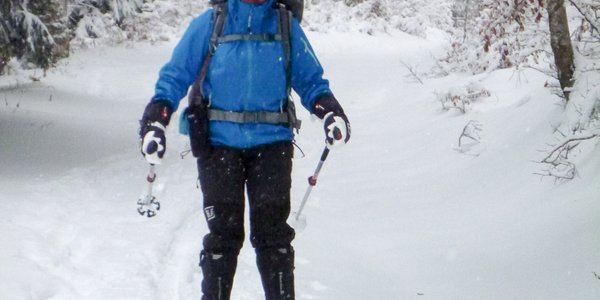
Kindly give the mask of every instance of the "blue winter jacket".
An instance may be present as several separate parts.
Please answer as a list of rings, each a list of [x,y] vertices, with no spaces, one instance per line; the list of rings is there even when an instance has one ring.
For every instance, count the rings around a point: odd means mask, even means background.
[[[229,111],[244,112],[266,111],[279,112],[287,100],[284,61],[284,54],[281,42],[236,41],[219,45],[210,63],[203,87],[204,94],[212,108]],[[161,70],[152,101],[167,101],[175,111],[180,102],[196,79],[208,51],[209,39],[213,29],[213,15],[211,9],[192,21],[189,27],[175,49],[170,60]],[[293,88],[301,98],[302,105],[311,112],[317,99],[322,95],[331,93],[328,81],[323,78],[323,70],[297,20],[293,19],[291,31],[291,83]],[[243,149],[280,141],[289,141],[293,139],[293,132],[288,126],[269,124],[244,124],[221,121],[210,121],[209,132],[211,144]],[[247,4],[238,0],[228,0],[228,15],[222,35],[235,34],[276,34],[279,26],[278,13],[273,7],[276,0],[268,0],[262,5]]]

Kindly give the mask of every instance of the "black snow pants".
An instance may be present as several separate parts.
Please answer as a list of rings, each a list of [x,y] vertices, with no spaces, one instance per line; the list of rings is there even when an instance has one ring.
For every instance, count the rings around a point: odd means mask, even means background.
[[[290,198],[293,145],[289,142],[267,145],[245,150],[215,147],[204,157],[198,159],[199,178],[204,198],[204,212],[210,232],[204,237],[200,261],[203,273],[202,291],[203,295],[202,300],[225,300],[229,299],[237,262],[237,257],[244,241],[244,223],[245,195],[247,191],[250,220],[250,239],[257,256],[257,264],[261,277],[267,300],[294,299],[294,285],[293,281],[294,253],[291,243],[295,235],[294,230],[286,223],[290,210]]]

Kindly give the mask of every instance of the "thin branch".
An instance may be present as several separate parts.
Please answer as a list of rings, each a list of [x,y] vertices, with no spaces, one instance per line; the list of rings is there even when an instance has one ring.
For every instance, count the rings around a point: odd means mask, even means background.
[[[600,137],[600,133],[592,133],[588,135],[569,138],[554,148],[544,159],[539,162],[548,165],[548,168],[541,173],[535,173],[533,174],[542,176],[542,178],[547,177],[552,177],[555,179],[555,183],[559,181],[564,181],[571,180],[578,176],[577,166],[569,160],[570,155],[575,148],[579,146],[581,142],[595,138]]]
[[[531,69],[539,72],[554,79],[558,80],[558,76],[555,71],[551,70],[545,70],[529,65],[523,65],[522,68]]]
[[[600,31],[589,18],[582,10],[573,0],[569,0],[569,1],[579,12],[585,19],[590,25],[594,31],[595,30],[598,33],[600,34]]]
[[[571,147],[568,147],[568,144],[574,142],[588,140],[599,136],[599,134],[592,134],[592,135],[581,137],[577,137],[571,138],[567,140],[557,147],[552,151],[550,153],[547,157],[542,160],[543,163],[552,163],[552,162],[557,159],[551,160],[551,159],[557,152],[559,156],[566,148],[567,152],[568,152],[577,146],[579,143],[576,144]]]
[[[585,68],[578,71],[582,73],[593,72],[599,72],[600,70],[600,68]]]
[[[554,182],[556,183],[560,181],[568,181],[574,179],[578,174],[576,169],[574,165],[573,165],[571,169],[568,170],[564,175],[559,173],[553,172],[550,170],[546,170],[546,173],[534,173],[534,175],[540,175],[542,179],[545,177],[552,177],[554,178]]]
[[[480,141],[480,138],[479,133],[482,129],[482,126],[478,121],[474,120],[470,120],[464,127],[458,140],[458,145],[460,149],[463,146],[462,141],[463,137],[466,138],[470,139],[477,143],[481,142]]]
[[[408,76],[412,77],[418,81],[419,83],[423,85],[424,84],[423,82],[415,70],[415,68],[414,67],[409,65],[405,62],[401,60],[400,63],[408,70],[410,74]]]

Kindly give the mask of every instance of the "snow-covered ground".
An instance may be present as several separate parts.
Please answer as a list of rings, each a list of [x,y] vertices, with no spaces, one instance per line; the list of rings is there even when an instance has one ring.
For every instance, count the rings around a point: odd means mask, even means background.
[[[407,65],[424,72],[434,65],[432,54],[442,53],[443,41],[439,33],[430,31],[426,40],[399,33],[371,36],[349,33],[308,33],[334,90],[352,122],[353,134],[350,144],[332,151],[306,208],[308,226],[295,238],[297,299],[353,300],[369,299],[600,299],[600,224],[600,148],[584,154],[579,163],[580,177],[562,185],[536,176],[546,143],[553,142],[553,128],[564,118],[560,100],[543,87],[547,79],[534,71],[504,70],[472,77],[456,74],[443,78],[416,80],[408,75]],[[0,77],[0,295],[0,299],[199,299],[200,271],[197,266],[201,240],[207,230],[201,211],[202,196],[196,185],[195,160],[179,154],[187,149],[186,137],[178,135],[176,126],[169,126],[166,162],[157,168],[157,196],[163,207],[156,218],[139,217],[135,202],[145,190],[147,165],[139,153],[137,134],[139,116],[152,93],[158,70],[170,55],[173,43],[94,49],[78,53],[36,83],[19,76]],[[297,208],[324,145],[321,123],[303,111],[304,128],[296,140],[307,156],[296,153],[292,204]],[[232,299],[254,300],[263,298],[252,247],[246,243],[241,253]],[[472,83],[487,89],[492,95],[473,104],[468,114],[443,110],[436,94]],[[458,137],[470,119],[481,123],[481,142],[459,152]]]

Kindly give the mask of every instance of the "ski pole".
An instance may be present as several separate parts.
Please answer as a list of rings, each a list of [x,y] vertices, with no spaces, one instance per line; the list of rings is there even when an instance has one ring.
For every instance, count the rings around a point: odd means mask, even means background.
[[[309,185],[305,193],[305,194],[295,218],[297,222],[298,221],[302,211],[312,190],[312,189],[317,183],[317,179],[321,169],[329,153],[329,148],[327,147],[326,146],[322,153],[320,160],[315,171],[313,175],[308,178],[308,181]]]
[[[160,202],[156,201],[156,197],[152,195],[153,191],[153,184],[156,178],[156,174],[154,170],[155,167],[154,164],[150,164],[149,171],[148,175],[147,175],[146,179],[148,183],[148,187],[146,195],[139,198],[137,203],[138,207],[137,212],[142,216],[146,215],[148,217],[154,217],[159,209],[160,211]]]

